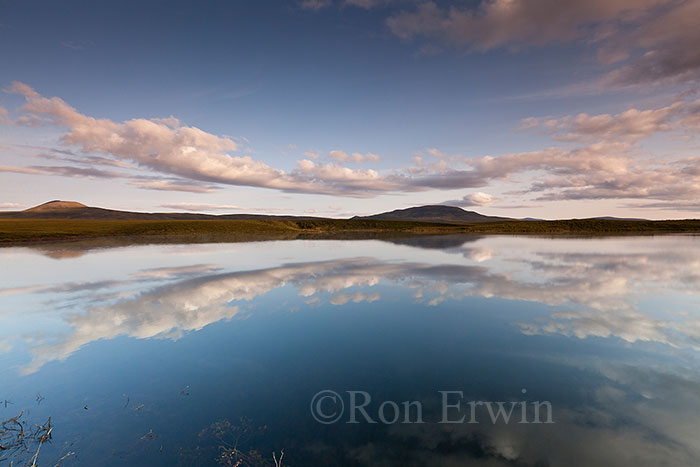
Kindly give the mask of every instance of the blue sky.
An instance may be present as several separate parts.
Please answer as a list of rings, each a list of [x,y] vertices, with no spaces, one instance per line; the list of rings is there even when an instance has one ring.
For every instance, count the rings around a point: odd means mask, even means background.
[[[155,211],[249,212],[346,216],[445,201],[487,214],[552,218],[605,215],[643,216],[652,218],[695,217],[700,209],[700,164],[696,134],[700,126],[700,105],[696,93],[700,67],[699,34],[687,19],[700,12],[700,1],[634,0],[595,1],[505,0],[440,2],[401,0],[308,0],[300,1],[160,2],[0,2],[0,88],[0,196],[0,207],[19,210],[58,197],[110,208]]]

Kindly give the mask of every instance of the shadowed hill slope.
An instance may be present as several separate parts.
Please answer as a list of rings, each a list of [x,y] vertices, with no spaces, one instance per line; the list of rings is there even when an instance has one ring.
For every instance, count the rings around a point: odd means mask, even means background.
[[[473,211],[468,211],[458,207],[441,205],[429,205],[402,209],[368,216],[357,216],[352,219],[398,220],[407,221],[453,223],[495,222],[513,220],[508,218],[491,216],[486,216]]]

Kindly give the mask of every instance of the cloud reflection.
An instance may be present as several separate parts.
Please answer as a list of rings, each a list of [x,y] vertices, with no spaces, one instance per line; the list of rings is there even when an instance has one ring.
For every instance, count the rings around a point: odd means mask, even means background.
[[[393,262],[370,257],[299,263],[257,270],[228,272],[214,263],[143,269],[122,280],[77,281],[48,285],[30,285],[0,290],[0,295],[23,294],[54,294],[48,302],[56,309],[70,309],[62,318],[71,331],[59,336],[26,336],[24,340],[31,343],[32,362],[23,370],[27,373],[36,371],[48,362],[64,359],[88,343],[120,336],[177,339],[186,332],[198,330],[209,324],[241,314],[240,302],[251,302],[275,289],[291,285],[310,306],[325,302],[337,306],[362,302],[371,303],[382,299],[376,286],[382,282],[404,289],[414,302],[435,306],[447,300],[462,300],[468,297],[481,297],[542,303],[550,308],[538,320],[513,323],[526,335],[557,334],[579,338],[596,337],[616,337],[628,342],[640,341],[661,343],[676,348],[700,349],[700,319],[691,305],[698,303],[700,284],[700,251],[693,249],[664,248],[648,249],[642,244],[638,250],[611,252],[590,250],[585,242],[551,243],[560,246],[542,251],[532,248],[519,248],[516,241],[503,245],[488,239],[470,238],[470,241],[428,241],[428,248],[439,248],[461,259],[461,263]],[[647,302],[663,294],[678,297],[685,306],[664,301],[664,309],[651,309]]]

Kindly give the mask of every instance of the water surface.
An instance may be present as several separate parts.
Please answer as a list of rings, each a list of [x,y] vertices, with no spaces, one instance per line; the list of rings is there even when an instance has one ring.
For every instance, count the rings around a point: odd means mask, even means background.
[[[66,453],[75,452],[60,465],[218,465],[232,462],[225,449],[234,446],[252,459],[254,449],[268,465],[283,448],[285,465],[527,465],[700,466],[700,237],[686,236],[586,239],[450,236],[389,241],[291,241],[219,244],[148,245],[85,249],[64,244],[0,249],[0,420],[22,413],[28,427],[51,419],[53,440],[41,447],[40,465],[52,465]],[[508,424],[480,407],[474,424],[469,422],[469,409],[450,412],[449,422],[468,415],[462,423],[443,423],[444,393],[450,390],[449,403],[483,401],[517,407]],[[314,417],[312,400],[319,391],[334,391],[343,400],[345,411],[336,423],[322,424]],[[415,412],[392,420],[392,405],[379,417],[380,403],[420,402],[424,423],[416,423]],[[368,418],[354,410],[358,423],[349,423],[350,391],[357,391],[356,402],[369,395]],[[553,423],[533,423],[532,402],[549,402]],[[319,405],[324,414],[336,413],[332,398]],[[520,404],[528,408],[524,424]]]

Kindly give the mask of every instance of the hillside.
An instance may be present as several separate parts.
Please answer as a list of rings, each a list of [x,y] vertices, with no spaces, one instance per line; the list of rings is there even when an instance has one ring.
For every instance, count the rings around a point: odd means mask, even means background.
[[[7,219],[58,219],[111,220],[205,220],[260,220],[271,219],[275,220],[314,219],[318,218],[304,216],[274,216],[250,214],[236,214],[216,215],[192,213],[150,213],[114,210],[87,206],[78,202],[56,200],[22,211],[0,212],[0,217]]]
[[[398,220],[407,221],[450,223],[499,222],[513,220],[508,218],[491,216],[486,216],[473,211],[468,211],[458,207],[441,205],[427,205],[425,206],[413,207],[405,209],[398,209],[393,211],[367,216],[357,216],[352,219]]]
[[[0,213],[0,217],[10,219],[75,219],[98,220],[249,220],[317,220],[325,218],[305,216],[281,216],[250,214],[226,214],[218,215],[191,213],[152,213],[114,210],[88,206],[81,203],[70,201],[54,200],[23,211],[6,212]],[[486,216],[473,211],[467,211],[458,207],[439,205],[429,205],[404,209],[367,216],[354,216],[353,220],[385,220],[440,223],[464,223],[508,221],[513,219],[500,217]]]

